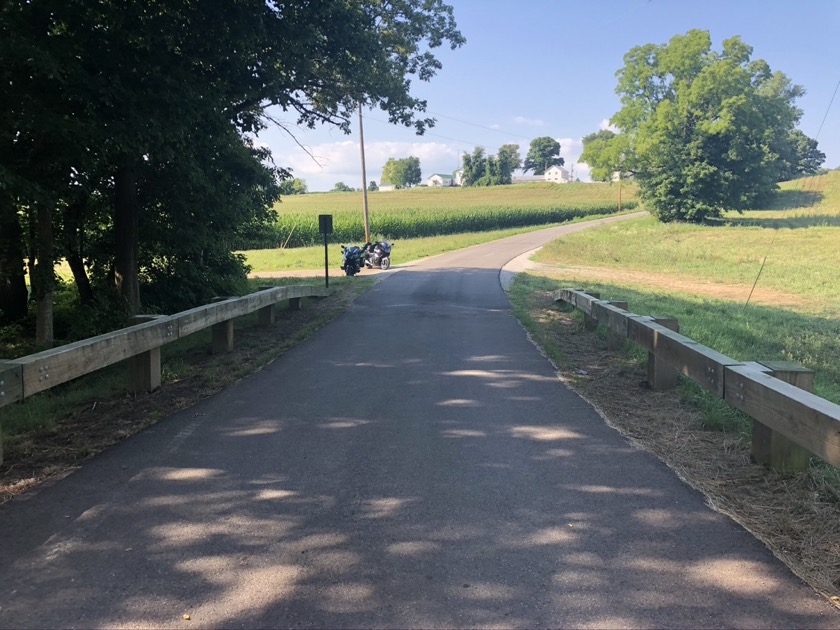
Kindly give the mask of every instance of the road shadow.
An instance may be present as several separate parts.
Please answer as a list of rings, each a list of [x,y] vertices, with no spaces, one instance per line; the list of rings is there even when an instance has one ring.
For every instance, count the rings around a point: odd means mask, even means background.
[[[387,282],[401,282],[399,296],[422,295],[422,302],[394,299],[384,282],[315,339],[230,390],[177,415],[100,456],[70,478],[23,501],[11,501],[0,514],[4,532],[33,528],[0,554],[0,627],[183,627],[185,614],[198,627],[836,627],[837,619],[749,533],[705,505],[704,499],[648,453],[633,448],[583,400],[560,385],[549,363],[530,346],[502,297],[494,295],[463,305],[452,298],[486,282],[498,282],[498,270],[464,269],[410,274]],[[361,333],[367,326],[379,329],[376,346]]]

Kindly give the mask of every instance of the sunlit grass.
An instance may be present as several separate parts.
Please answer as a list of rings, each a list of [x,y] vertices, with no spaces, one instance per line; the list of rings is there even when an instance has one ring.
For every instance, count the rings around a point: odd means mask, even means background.
[[[536,257],[537,261],[559,267],[595,267],[609,269],[642,271],[651,274],[661,274],[664,285],[669,277],[686,278],[704,282],[740,284],[746,287],[745,296],[756,281],[759,287],[803,298],[801,311],[815,315],[835,316],[840,310],[840,285],[837,281],[837,270],[840,266],[840,171],[816,179],[813,189],[823,200],[814,207],[772,210],[752,214],[767,217],[761,224],[708,226],[675,223],[663,224],[652,218],[643,218],[564,237],[544,248]],[[779,227],[772,217],[801,213],[800,227]],[[822,217],[838,217],[837,227],[824,225]],[[806,214],[814,220],[814,225],[805,224]]]
[[[403,239],[391,241],[393,247],[392,264],[396,266],[467,247],[489,242],[514,235],[551,227],[553,225],[542,225],[529,227],[467,233],[412,239]],[[317,246],[286,249],[271,249],[249,250],[241,252],[254,273],[311,270],[323,270],[325,265],[324,245]],[[329,241],[327,257],[331,273],[338,269],[341,263],[340,244],[352,244]],[[574,223],[601,218],[605,215],[594,215],[568,222]]]

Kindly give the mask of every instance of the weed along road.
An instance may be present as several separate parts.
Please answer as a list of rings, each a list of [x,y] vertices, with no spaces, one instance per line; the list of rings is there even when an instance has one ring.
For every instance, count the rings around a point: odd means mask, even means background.
[[[0,627],[376,627],[641,627],[838,628],[840,616],[745,530],[706,506],[703,499],[652,456],[631,446],[586,402],[566,388],[514,318],[499,280],[502,265],[558,234],[556,229],[468,249],[389,273],[346,314],[263,369],[223,393],[175,415],[97,457],[69,477],[0,508]]]

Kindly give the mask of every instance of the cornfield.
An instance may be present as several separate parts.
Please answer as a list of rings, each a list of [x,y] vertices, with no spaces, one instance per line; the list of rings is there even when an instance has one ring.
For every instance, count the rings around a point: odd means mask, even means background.
[[[482,188],[429,188],[367,193],[372,236],[393,240],[558,223],[589,215],[615,213],[618,209],[618,186],[609,184],[532,184]],[[362,193],[341,193],[313,194],[285,197],[277,207],[278,221],[268,229],[239,240],[234,249],[288,248],[311,246],[322,242],[323,236],[319,234],[318,214],[333,214],[332,242],[361,242],[365,238]],[[622,209],[631,209],[637,206],[635,188],[624,184]]]

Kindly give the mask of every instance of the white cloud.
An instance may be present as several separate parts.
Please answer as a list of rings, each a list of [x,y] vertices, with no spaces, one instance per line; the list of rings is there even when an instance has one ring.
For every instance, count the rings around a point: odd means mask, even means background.
[[[600,124],[599,129],[602,130],[608,130],[616,134],[620,134],[620,130],[616,126],[612,125],[608,119],[603,119]]]
[[[518,125],[535,126],[539,127],[545,125],[544,121],[540,119],[530,119],[522,116],[518,116],[514,118],[514,123]]]
[[[285,153],[275,152],[274,159],[277,165],[291,168],[295,177],[306,179],[310,191],[328,191],[339,181],[353,187],[361,187],[361,153],[358,141],[347,140],[308,147],[309,155],[301,147]],[[380,181],[383,167],[389,158],[401,159],[414,156],[419,158],[424,179],[437,172],[450,173],[460,166],[462,150],[444,143],[430,142],[365,142],[365,159],[367,180]]]

